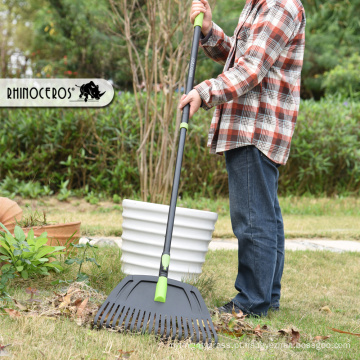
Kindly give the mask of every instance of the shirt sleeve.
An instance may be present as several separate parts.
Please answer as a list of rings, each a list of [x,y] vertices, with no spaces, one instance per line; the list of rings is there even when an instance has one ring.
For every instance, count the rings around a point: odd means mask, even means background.
[[[243,95],[259,84],[277,59],[289,41],[297,26],[297,22],[290,13],[279,4],[274,5],[260,12],[249,30],[249,44],[243,56],[241,56],[232,68],[220,74],[217,78],[206,80],[195,87],[203,101],[203,108],[210,109],[211,107],[225,103]]]
[[[205,38],[201,36],[200,41],[200,47],[202,47],[206,56],[218,63],[224,65],[226,61],[231,48],[231,44],[230,37],[226,35],[222,29],[216,24],[212,21],[212,27],[210,31]]]

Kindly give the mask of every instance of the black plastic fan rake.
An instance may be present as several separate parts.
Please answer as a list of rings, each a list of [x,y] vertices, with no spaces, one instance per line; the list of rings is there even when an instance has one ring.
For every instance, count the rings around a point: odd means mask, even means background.
[[[170,251],[182,161],[189,116],[190,107],[188,103],[183,110],[176,164],[163,252],[161,258],[159,276],[133,275],[128,276],[117,285],[100,308],[94,319],[94,326],[99,328],[104,327],[116,329],[121,332],[128,331],[152,333],[156,336],[169,339],[190,339],[194,342],[199,342],[216,345],[218,340],[217,335],[208,310],[200,293],[196,287],[168,278],[168,273],[170,261]],[[186,89],[186,95],[193,89],[194,78],[201,28],[204,14],[200,14],[195,18],[193,40]]]
[[[193,286],[168,278],[166,302],[160,302],[153,300],[158,279],[156,276],[150,276],[134,275],[132,276],[127,276],[113,291],[99,310],[94,320],[95,325],[104,326],[118,330],[121,332],[128,331],[146,333],[152,333],[157,336],[174,340],[191,339],[192,342],[201,342],[209,344],[213,342],[217,343],[217,336],[208,310],[198,290]]]

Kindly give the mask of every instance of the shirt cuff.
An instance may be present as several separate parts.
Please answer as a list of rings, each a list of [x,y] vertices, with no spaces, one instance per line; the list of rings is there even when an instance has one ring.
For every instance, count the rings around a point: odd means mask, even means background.
[[[208,86],[205,82],[205,81],[195,86],[194,89],[198,92],[201,99],[202,100],[201,104],[200,108],[201,107],[206,110],[212,109],[210,108],[213,107],[209,105],[204,99],[206,90],[208,90]]]
[[[207,41],[208,41],[212,34],[212,32],[213,26],[205,37],[202,33],[201,31],[200,36],[200,43],[201,45],[205,45]]]

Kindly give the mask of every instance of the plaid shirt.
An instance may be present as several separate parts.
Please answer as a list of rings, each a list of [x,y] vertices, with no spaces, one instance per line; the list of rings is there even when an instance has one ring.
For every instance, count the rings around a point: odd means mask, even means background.
[[[217,78],[204,81],[195,87],[202,100],[202,107],[207,110],[216,106],[209,133],[208,144],[211,153],[219,153],[242,146],[254,145],[269,158],[276,163],[285,164],[289,155],[291,141],[297,117],[300,100],[300,80],[305,42],[305,12],[300,0],[247,0],[232,38],[228,37],[219,26],[214,23],[210,32],[200,40],[200,45],[208,57],[225,66],[223,72]]]

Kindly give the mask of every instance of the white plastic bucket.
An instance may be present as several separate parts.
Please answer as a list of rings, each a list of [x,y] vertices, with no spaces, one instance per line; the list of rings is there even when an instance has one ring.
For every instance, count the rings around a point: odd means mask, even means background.
[[[124,199],[123,204],[122,267],[124,273],[130,275],[158,275],[161,255],[163,250],[169,206]],[[169,278],[180,280],[201,274],[202,268],[218,215],[212,212],[177,207],[176,212],[171,247],[169,274]]]

